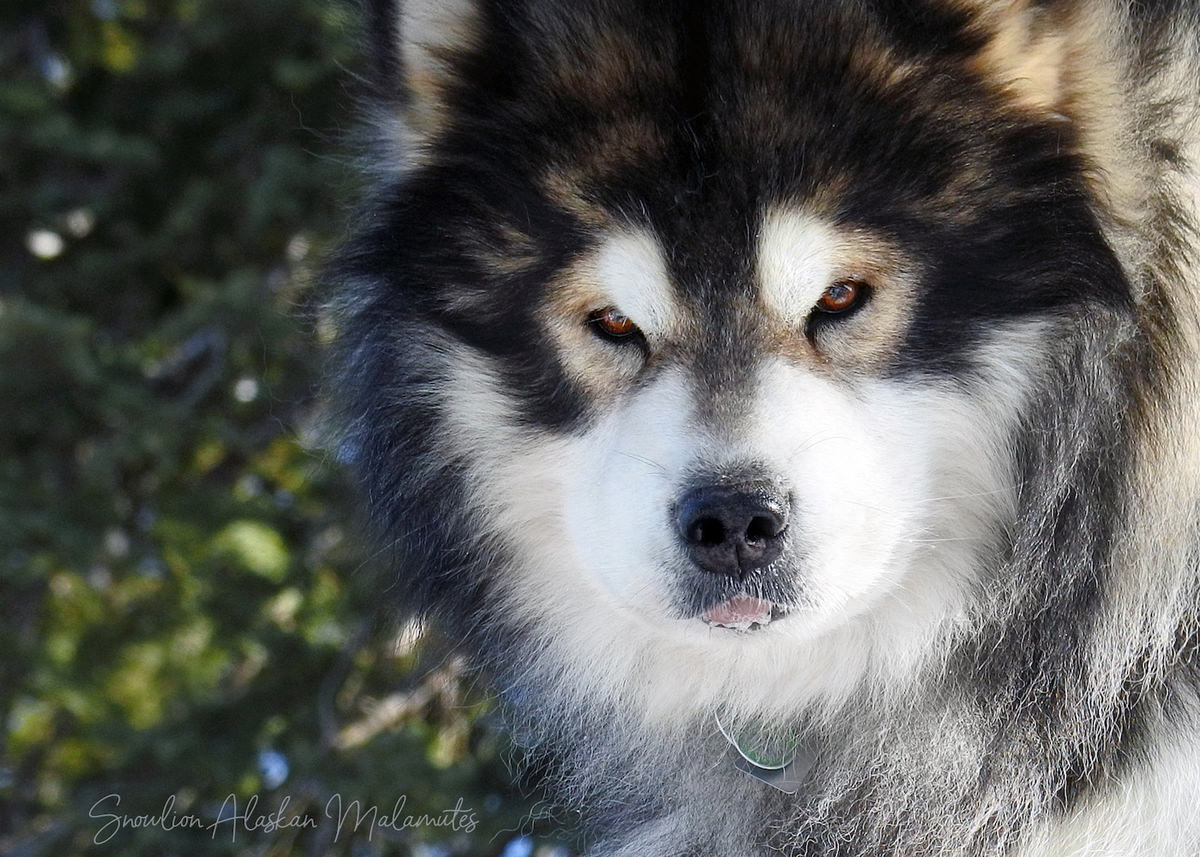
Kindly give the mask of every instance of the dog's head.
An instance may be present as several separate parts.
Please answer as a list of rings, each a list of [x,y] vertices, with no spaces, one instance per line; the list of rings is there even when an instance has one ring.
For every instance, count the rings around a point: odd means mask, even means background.
[[[1083,129],[1070,118],[1078,97],[1062,63],[1096,60],[1068,39],[1051,13],[1019,3],[684,3],[420,1],[399,8],[377,3],[380,80],[380,190],[343,262],[354,289],[344,335],[354,420],[347,442],[416,591],[469,617],[485,598],[489,616],[552,644],[580,666],[597,657],[701,694],[725,681],[763,687],[835,636],[837,665],[846,674],[873,657],[902,660],[962,611],[1005,546],[1015,519],[1021,427],[1056,344],[1088,308],[1120,308],[1129,295],[1095,208]]]

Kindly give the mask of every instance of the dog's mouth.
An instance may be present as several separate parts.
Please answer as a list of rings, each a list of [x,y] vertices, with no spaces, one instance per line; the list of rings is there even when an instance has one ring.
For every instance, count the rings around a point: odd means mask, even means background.
[[[761,629],[774,620],[783,616],[786,611],[783,607],[767,600],[739,594],[704,611],[699,617],[709,626],[739,631],[748,631]]]

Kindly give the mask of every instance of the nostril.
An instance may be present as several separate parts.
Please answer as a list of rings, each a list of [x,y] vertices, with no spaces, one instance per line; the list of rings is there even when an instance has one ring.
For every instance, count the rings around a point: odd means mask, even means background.
[[[781,533],[784,527],[781,520],[773,515],[758,515],[751,519],[746,529],[745,536],[748,542],[755,543],[765,542],[775,538]]]
[[[694,522],[690,528],[688,534],[689,541],[695,544],[703,546],[716,546],[722,544],[726,539],[727,534],[725,525],[718,519],[711,517],[703,517]]]

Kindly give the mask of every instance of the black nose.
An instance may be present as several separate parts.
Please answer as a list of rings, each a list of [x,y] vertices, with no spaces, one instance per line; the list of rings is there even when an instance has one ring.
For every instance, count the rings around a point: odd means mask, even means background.
[[[769,564],[780,555],[788,519],[788,498],[778,487],[768,482],[753,482],[749,484],[704,486],[690,491],[681,498],[676,507],[676,525],[691,557],[700,568],[712,573],[738,577]]]

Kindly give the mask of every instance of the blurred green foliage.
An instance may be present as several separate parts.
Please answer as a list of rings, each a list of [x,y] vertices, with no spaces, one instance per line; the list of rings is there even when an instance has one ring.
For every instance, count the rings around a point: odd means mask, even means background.
[[[509,792],[505,748],[453,656],[431,650],[415,627],[396,628],[347,512],[354,502],[315,438],[320,338],[329,334],[312,297],[321,256],[337,239],[355,188],[345,139],[354,100],[348,86],[358,62],[357,9],[336,0],[7,0],[0,16],[0,848],[9,855],[355,854],[528,854],[533,804]],[[403,797],[402,817],[467,808],[477,823],[403,829],[354,821],[376,804],[388,820]],[[244,822],[220,822],[233,799]],[[284,826],[263,829],[285,800]],[[344,810],[360,802],[337,830],[338,797]],[[317,826],[289,827],[285,820],[307,818]],[[136,822],[105,828],[118,815]]]

